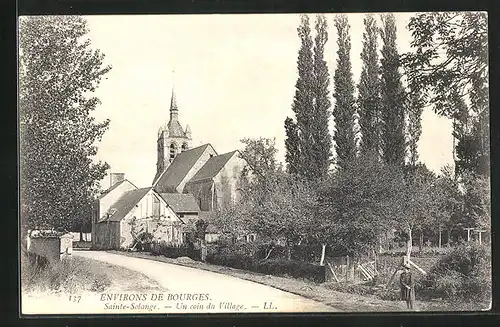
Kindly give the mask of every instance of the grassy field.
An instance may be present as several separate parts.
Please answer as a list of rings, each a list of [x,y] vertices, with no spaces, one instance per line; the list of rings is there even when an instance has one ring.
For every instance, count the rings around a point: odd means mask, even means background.
[[[21,262],[21,286],[23,293],[58,292],[71,293],[80,291],[101,292],[106,291],[110,289],[122,291],[160,291],[164,290],[157,282],[140,273],[121,267],[112,265],[102,262],[75,256],[68,256],[56,264],[42,268],[30,264],[26,257],[23,256]]]

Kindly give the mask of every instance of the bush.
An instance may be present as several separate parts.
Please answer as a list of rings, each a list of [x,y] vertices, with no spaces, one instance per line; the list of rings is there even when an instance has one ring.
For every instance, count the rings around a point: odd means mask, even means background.
[[[440,259],[432,269],[430,273],[435,273],[439,274],[448,271],[455,271],[462,275],[472,277],[478,275],[480,266],[489,260],[490,251],[485,246],[481,246],[475,243],[466,243],[455,248],[449,253]]]
[[[220,252],[207,255],[207,262],[210,263],[234,268],[247,270],[264,274],[280,276],[289,276],[295,278],[304,278],[319,283],[324,282],[325,275],[324,268],[318,265],[314,265],[306,262],[282,259],[273,259],[261,260],[239,253],[231,253],[228,248],[223,248]]]
[[[462,301],[462,300],[480,302],[489,302],[491,299],[491,262],[489,251],[486,247],[473,243],[469,243],[458,246],[448,254],[440,259],[432,268],[426,278],[416,285],[416,291],[425,297],[440,297],[451,302]]]
[[[182,244],[182,245],[175,243],[171,243],[164,241],[156,242],[158,241],[154,241],[150,243],[149,248],[150,253],[154,255],[162,255],[169,258],[188,257],[194,260],[200,260],[200,250],[195,250],[187,245]]]

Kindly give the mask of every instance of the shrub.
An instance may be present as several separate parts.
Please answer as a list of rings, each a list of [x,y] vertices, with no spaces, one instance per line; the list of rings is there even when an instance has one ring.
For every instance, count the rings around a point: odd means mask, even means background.
[[[210,263],[234,268],[247,270],[264,274],[280,276],[289,276],[295,278],[302,278],[317,282],[324,282],[324,267],[304,262],[282,259],[273,259],[261,260],[239,253],[231,253],[227,248],[223,248],[220,252],[207,255],[207,262]]]
[[[162,255],[169,258],[188,257],[194,260],[199,260],[200,256],[200,250],[195,250],[187,245],[167,242],[162,240],[158,242],[156,241],[151,242],[149,249],[150,253],[154,255]]]
[[[449,253],[440,259],[432,269],[430,273],[435,273],[439,274],[448,270],[455,271],[462,275],[469,276],[477,276],[480,265],[489,260],[489,252],[485,246],[481,246],[475,243],[465,243],[455,248]]]
[[[416,285],[416,291],[425,297],[440,297],[452,302],[472,299],[479,304],[479,302],[489,302],[491,299],[491,263],[488,248],[474,243],[469,243],[458,246],[448,254],[440,259],[432,268],[426,278]]]

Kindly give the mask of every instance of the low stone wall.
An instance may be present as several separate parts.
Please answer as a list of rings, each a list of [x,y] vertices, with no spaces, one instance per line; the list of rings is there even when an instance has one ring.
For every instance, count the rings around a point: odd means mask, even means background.
[[[36,236],[34,237],[28,236],[27,243],[27,251],[32,254],[37,255],[46,259],[50,262],[59,261],[63,255],[71,255],[72,251],[73,236],[69,234],[59,236]]]

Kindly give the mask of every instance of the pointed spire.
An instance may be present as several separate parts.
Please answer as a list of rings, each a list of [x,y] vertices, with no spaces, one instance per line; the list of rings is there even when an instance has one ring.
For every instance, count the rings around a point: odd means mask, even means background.
[[[174,70],[172,71],[173,77],[172,90],[171,99],[170,112],[174,111],[178,111],[178,110],[175,93],[175,74]]]

